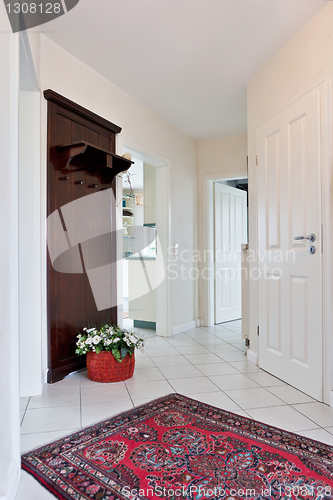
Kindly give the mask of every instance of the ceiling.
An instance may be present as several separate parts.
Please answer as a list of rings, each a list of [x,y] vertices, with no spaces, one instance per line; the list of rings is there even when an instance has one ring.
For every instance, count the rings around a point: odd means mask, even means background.
[[[68,13],[41,27],[41,31],[46,36],[121,88],[158,113],[188,135],[199,140],[246,133],[246,82],[304,26],[327,4],[329,0],[80,0],[77,6]]]

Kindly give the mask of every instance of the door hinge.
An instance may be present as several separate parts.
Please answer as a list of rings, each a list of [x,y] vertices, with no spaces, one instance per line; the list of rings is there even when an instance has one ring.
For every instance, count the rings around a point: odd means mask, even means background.
[[[259,337],[259,324],[257,327],[257,334]]]
[[[256,164],[258,167],[258,155],[256,155]]]

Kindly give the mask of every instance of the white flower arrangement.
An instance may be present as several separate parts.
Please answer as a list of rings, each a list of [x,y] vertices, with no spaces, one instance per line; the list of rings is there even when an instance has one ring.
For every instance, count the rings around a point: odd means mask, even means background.
[[[102,351],[111,351],[116,360],[120,362],[129,354],[132,356],[135,348],[143,350],[144,344],[144,339],[137,336],[134,332],[130,332],[117,326],[104,325],[98,330],[95,328],[83,328],[83,333],[78,333],[76,345],[77,345],[76,354],[83,355],[90,351],[96,352],[98,354]]]

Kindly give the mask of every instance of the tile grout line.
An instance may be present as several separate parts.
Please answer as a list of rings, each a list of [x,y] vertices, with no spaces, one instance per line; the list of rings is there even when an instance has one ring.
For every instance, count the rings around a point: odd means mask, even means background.
[[[175,379],[171,379],[171,380],[164,376],[162,372],[161,373],[165,378],[165,379],[170,385],[177,394],[178,392],[172,384],[172,380],[177,380]],[[178,349],[173,346],[171,347],[174,347],[183,358],[190,363],[190,365],[196,368],[196,366],[190,361],[186,359],[185,355],[181,353]],[[208,377],[203,374],[203,377],[199,377],[201,378],[205,378],[209,381]],[[147,352],[147,356],[151,359],[148,353]],[[221,391],[220,387],[219,389],[218,387],[218,391]],[[186,333],[185,331],[184,334],[188,336],[190,338]],[[194,378],[192,377],[184,377],[187,378]],[[199,344],[198,345],[198,346],[200,345],[198,342],[194,341]],[[158,367],[157,367],[158,369],[160,368]],[[215,386],[217,385],[215,384],[214,384]],[[193,340],[195,339],[190,339]],[[181,347],[183,346],[178,346]],[[153,359],[152,361],[154,362]]]
[[[241,408],[244,412],[248,414],[253,421],[253,419],[246,410],[253,410],[271,408],[286,406],[291,407],[289,408],[296,409],[294,408],[293,408],[292,404],[296,404],[298,403],[293,403],[291,404],[287,403],[282,400],[277,396],[275,396],[285,404],[272,406],[272,405],[268,406],[264,406],[249,408],[246,409],[241,406],[229,395],[224,391],[222,391],[225,395]],[[299,414],[306,418],[312,422],[316,425],[321,429],[326,430],[325,428],[319,425],[319,424],[297,410]],[[287,431],[287,429],[283,429],[288,432],[292,432],[296,434],[299,432],[305,432],[308,430],[318,430],[318,427],[317,428],[309,429],[302,429],[295,431]],[[261,386],[261,388],[267,389],[265,387]],[[233,389],[236,390],[243,390],[241,389]],[[270,424],[265,424],[268,425],[272,425]],[[301,404],[303,403],[299,403],[297,404]],[[256,388],[251,388],[254,389]]]
[[[22,418],[21,417],[20,427],[22,426],[24,419],[25,418],[28,407],[28,406],[30,402],[31,397],[28,397],[28,400],[26,405],[24,411]]]
[[[247,374],[243,374],[245,375],[251,380],[252,380],[257,383],[260,387],[266,390],[271,394],[279,399],[283,404],[284,405],[276,405],[277,407],[280,406],[287,406],[292,409],[295,409],[298,413],[312,422],[320,428],[325,430],[325,429],[312,419],[305,415],[291,405],[304,404],[302,403],[288,403],[278,396],[270,391],[268,387],[278,387],[276,386],[282,387],[286,384],[284,382],[283,385],[269,386],[265,386],[247,376],[249,375]],[[274,407],[272,406],[267,406],[269,407],[264,407],[248,408],[251,409],[260,409]],[[310,404],[315,402],[319,401],[314,401],[314,402],[310,402]],[[247,388],[250,389],[257,389],[255,388]],[[296,432],[301,432],[302,430],[298,431]],[[241,390],[243,389],[239,389],[237,390]],[[265,373],[267,372],[262,371]],[[226,395],[229,397],[231,396]],[[246,411],[245,409],[242,410]],[[294,386],[289,386],[292,387]]]
[[[82,429],[82,398],[81,389],[82,387],[81,382],[81,378],[79,378],[79,396],[80,418],[80,429]]]
[[[128,388],[125,380],[124,383],[124,384],[129,397],[131,402],[133,406],[134,407],[135,407],[134,403]]]
[[[240,370],[238,370],[240,375],[241,374],[245,376],[250,380],[256,383],[260,387],[246,388],[245,387],[245,390],[251,389],[262,388],[266,390],[271,394],[279,399],[284,404],[276,406],[290,406],[291,408],[291,404],[289,404],[284,401],[279,397],[272,393],[267,387],[252,379],[248,375],[250,374],[240,372]],[[218,389],[221,392],[227,397],[230,399],[246,413],[250,416],[247,411],[234,400],[223,390],[219,387],[209,378],[210,376],[206,376]],[[216,376],[233,375],[239,375],[237,374],[223,374],[219,375],[211,375],[211,378],[212,377]],[[229,362],[224,360],[221,358],[223,362],[227,363],[230,367],[237,369],[237,368],[232,366]],[[273,406],[269,406],[267,407],[261,407],[252,408],[250,409],[255,409],[268,408]],[[244,387],[239,389],[229,389],[232,390],[244,390]],[[196,365],[192,365],[198,368],[200,372],[201,370]],[[272,387],[277,387],[275,386],[269,386]]]
[[[173,348],[175,352],[167,357],[181,356],[181,362],[174,366],[191,366],[197,369],[202,375],[197,377],[201,379],[205,378],[210,381],[216,388],[208,391],[204,391],[200,394],[216,393],[221,394],[226,397],[236,405],[240,409],[233,412],[241,411],[252,420],[254,420],[248,412],[250,410],[275,408],[286,406],[296,410],[296,411],[310,422],[313,422],[316,427],[315,429],[307,429],[295,431],[286,431],[296,433],[318,430],[324,430],[327,434],[332,435],[324,426],[320,425],[314,420],[305,415],[297,409],[297,405],[303,404],[305,403],[288,403],[282,400],[282,398],[273,393],[271,389],[279,386],[265,386],[250,377],[251,375],[257,373],[265,373],[265,371],[257,371],[245,373],[231,363],[243,363],[243,360],[228,361],[219,356],[223,353],[214,353],[214,345],[205,344],[205,339],[199,340],[190,336],[187,332],[182,332],[183,339],[186,343],[188,339],[194,348],[201,347],[206,349],[206,353],[216,355],[220,361],[216,361],[216,364],[224,363],[231,368],[235,369],[238,373],[213,375],[208,376],[203,373],[200,368],[201,365],[212,364],[211,362],[207,363],[195,364],[185,356],[190,356],[193,354],[184,354],[178,349],[187,346],[180,346],[176,347],[170,343],[171,338],[165,338],[165,340],[164,347]],[[245,409],[224,391],[257,389],[261,388],[263,389],[276,398],[281,401],[281,405],[267,406]],[[257,385],[258,387],[234,389],[229,389],[223,390],[219,387],[210,378],[210,377],[234,375],[239,375],[239,374],[243,375]],[[244,351],[231,343],[236,340],[234,339],[226,340],[218,336],[218,331],[213,333],[208,331],[207,327],[201,327],[202,332],[207,332],[209,335],[206,340],[214,339],[218,339],[223,342],[221,345],[232,346],[237,350],[233,353],[244,352]],[[162,382],[165,380],[169,384],[173,391],[177,393],[172,382],[178,379],[170,379],[162,373],[163,366],[159,367],[151,356],[146,352],[147,359],[149,359],[153,366],[148,368],[156,367],[163,378],[159,380],[155,382]],[[79,380],[79,387],[80,427],[82,429],[82,392],[81,377]],[[239,337],[240,340],[241,338],[239,333],[227,327],[222,327],[221,332],[225,333],[227,337],[228,332],[223,332],[223,328],[234,334],[235,338]],[[21,422],[22,426],[28,408],[32,397],[29,397]],[[124,381],[127,393],[134,408],[135,406],[133,400],[125,381]],[[153,335],[150,335],[147,340],[157,338],[161,338]],[[158,345],[153,345],[149,348],[158,348]],[[192,378],[194,377],[177,377],[185,379]],[[244,355],[244,361],[247,361],[246,355]],[[315,400],[309,403],[319,403]],[[198,357],[204,353],[197,353]],[[150,379],[146,381],[143,381],[143,383],[151,381]],[[44,408],[54,408],[52,407],[41,407]],[[35,410],[40,408],[31,408]],[[186,365],[182,364],[186,361]],[[139,370],[144,368],[136,368]],[[36,433],[28,433],[32,435]],[[223,408],[220,409],[227,411]],[[60,405],[56,405],[58,408]]]
[[[167,382],[171,385],[167,378],[161,371],[159,367],[155,364],[153,360],[148,353],[146,353],[147,357],[152,361],[155,366],[156,369],[160,372],[163,377],[164,378],[159,381],[163,381],[163,380]],[[135,407],[134,402],[132,400],[131,395],[130,397],[132,402],[134,407]],[[142,381],[145,382],[149,382],[150,380],[146,381]],[[127,386],[125,383],[127,390],[128,390]],[[171,386],[172,388],[173,390],[173,386]],[[139,367],[138,369],[140,369]],[[138,399],[140,399],[139,397]]]
[[[324,429],[324,430],[326,429],[322,426],[317,422],[316,422],[311,418],[306,415],[305,415],[301,412],[295,408],[290,404],[289,406],[297,411],[298,413],[312,422],[316,425],[318,425],[320,429]],[[299,404],[308,404],[310,403],[298,403]],[[297,403],[294,403],[292,404],[297,405]],[[313,404],[312,401],[310,404]],[[317,403],[319,402],[317,401],[316,401]]]

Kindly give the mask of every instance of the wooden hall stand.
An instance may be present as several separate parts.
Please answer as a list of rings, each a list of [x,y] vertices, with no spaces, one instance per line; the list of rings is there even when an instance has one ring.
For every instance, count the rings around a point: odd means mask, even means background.
[[[50,90],[46,90],[43,95],[48,101],[48,135],[47,182],[48,248],[49,246],[47,269],[48,383],[59,381],[72,372],[85,367],[85,360],[75,355],[77,331],[90,324],[98,326],[103,323],[117,324],[117,309],[115,305],[101,308],[96,302],[88,276],[89,268],[97,267],[98,255],[102,241],[110,262],[103,262],[99,265],[116,262],[116,187],[115,176],[129,168],[132,162],[115,154],[115,135],[121,132],[121,128],[73,102]],[[88,241],[71,241],[71,230],[77,223],[78,229],[93,235],[100,220],[86,209],[77,217],[75,206],[86,206],[77,200],[102,192],[110,211],[100,215],[109,221],[109,230],[98,238],[92,238]],[[100,288],[110,287],[106,295],[116,297],[116,266],[112,266],[112,274],[107,282],[101,278]],[[52,248],[64,247],[64,241],[68,246],[68,250],[54,257]],[[89,244],[89,259],[85,259],[84,250]],[[57,232],[50,220],[58,222]],[[95,200],[96,196],[85,200]]]

